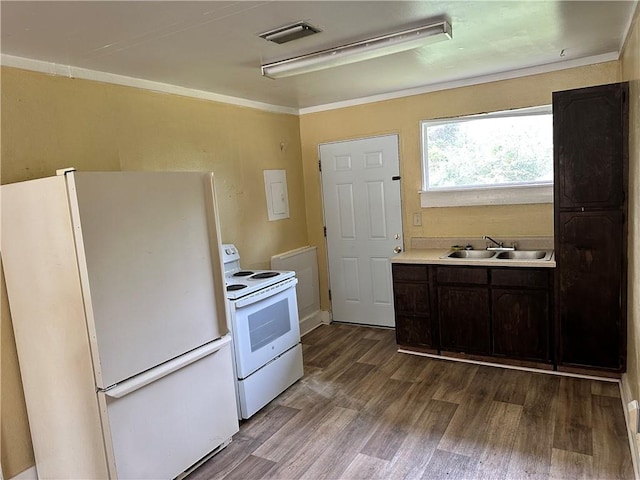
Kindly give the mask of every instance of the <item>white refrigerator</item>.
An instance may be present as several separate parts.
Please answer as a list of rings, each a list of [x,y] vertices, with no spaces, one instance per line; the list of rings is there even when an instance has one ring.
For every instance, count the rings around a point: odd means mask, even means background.
[[[0,247],[39,478],[174,478],[208,455],[228,444],[238,427],[219,232],[212,173],[135,172],[76,172],[70,169],[52,177],[6,185],[1,188],[2,231]]]

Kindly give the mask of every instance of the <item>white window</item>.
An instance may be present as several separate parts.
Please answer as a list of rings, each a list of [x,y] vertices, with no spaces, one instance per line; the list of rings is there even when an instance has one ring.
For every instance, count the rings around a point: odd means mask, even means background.
[[[544,106],[478,115],[422,122],[423,187],[421,202],[423,207],[436,207],[474,205],[548,203],[553,202],[553,132],[551,106]]]

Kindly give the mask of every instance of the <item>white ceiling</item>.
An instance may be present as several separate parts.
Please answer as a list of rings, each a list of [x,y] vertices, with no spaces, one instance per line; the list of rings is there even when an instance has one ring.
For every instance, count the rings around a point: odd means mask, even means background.
[[[241,1],[74,1],[16,2],[3,0],[0,4],[2,62],[19,57],[142,79],[280,106],[300,109],[408,90],[496,75],[514,75],[513,71],[530,68],[555,69],[577,64],[584,64],[618,58],[637,4],[637,0],[615,1],[568,1],[546,0],[516,1]],[[406,52],[290,78],[274,80],[261,76],[260,65],[408,28],[444,17],[452,23],[453,39]],[[304,19],[320,29],[322,33],[281,45],[265,41],[257,34]]]

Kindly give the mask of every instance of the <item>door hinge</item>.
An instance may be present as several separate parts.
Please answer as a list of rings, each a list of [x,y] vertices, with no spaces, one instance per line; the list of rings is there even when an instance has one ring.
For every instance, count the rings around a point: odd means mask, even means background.
[[[392,176],[392,180],[395,181],[402,179],[400,178],[402,177],[398,175],[396,176]]]
[[[329,289],[328,291],[329,297],[330,302],[332,300],[332,296],[331,289]]]
[[[323,232],[325,239],[327,236],[327,227],[325,226],[323,226]]]
[[[318,167],[320,172],[322,172],[321,160],[318,160]]]

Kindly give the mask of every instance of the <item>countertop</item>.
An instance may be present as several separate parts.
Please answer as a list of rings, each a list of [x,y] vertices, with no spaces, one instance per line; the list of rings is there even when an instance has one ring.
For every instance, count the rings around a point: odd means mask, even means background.
[[[451,249],[414,249],[403,252],[391,258],[391,263],[417,264],[454,265],[463,266],[516,267],[549,268],[556,268],[555,253],[552,255],[551,260],[515,260],[511,259],[507,260],[501,259],[462,259],[440,258],[451,251]]]

